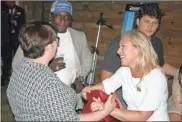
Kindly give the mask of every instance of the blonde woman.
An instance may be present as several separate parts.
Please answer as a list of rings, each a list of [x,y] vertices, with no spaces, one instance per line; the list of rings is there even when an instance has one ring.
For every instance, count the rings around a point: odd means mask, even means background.
[[[115,91],[122,86],[123,94],[124,99],[128,105],[127,110],[123,108],[121,109],[116,108],[109,114],[121,121],[156,121],[154,120],[161,121],[159,120],[168,121],[169,119],[167,108],[167,99],[168,95],[167,82],[165,76],[158,65],[158,59],[149,39],[145,34],[138,30],[132,30],[121,35],[120,46],[117,52],[120,56],[121,62],[122,67],[119,68],[113,76],[105,80],[101,83],[94,86],[84,88],[82,92],[83,97],[86,99],[86,93],[98,89],[102,90],[109,94]],[[103,103],[96,99],[96,103],[92,103],[91,107],[92,111],[96,111],[103,108]]]

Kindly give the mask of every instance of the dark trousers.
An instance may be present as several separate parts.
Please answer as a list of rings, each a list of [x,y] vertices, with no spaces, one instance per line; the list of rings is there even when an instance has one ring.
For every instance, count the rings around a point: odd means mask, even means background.
[[[13,51],[13,58],[15,53],[16,53],[16,49],[17,50],[19,45],[18,34],[13,34],[12,33],[10,42],[12,53]]]
[[[6,44],[2,44],[1,50],[1,54],[2,68],[1,84],[2,85],[8,84],[10,75],[11,64],[12,60],[12,52],[11,47],[9,43],[4,43]]]
[[[1,47],[2,51],[1,49],[2,53],[1,51],[2,65],[2,72],[1,81],[1,85],[5,85],[8,84],[10,75],[11,75],[11,68],[12,60],[17,50],[19,45],[19,41],[18,40],[17,35],[12,35],[11,37],[11,41],[10,39],[9,43],[6,43],[2,44],[2,49]]]

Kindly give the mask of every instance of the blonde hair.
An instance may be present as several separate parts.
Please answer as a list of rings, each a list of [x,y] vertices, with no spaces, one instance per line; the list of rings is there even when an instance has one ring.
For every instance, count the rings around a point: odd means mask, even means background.
[[[149,38],[142,32],[139,30],[132,30],[127,32],[126,32],[121,35],[123,36],[127,36],[131,38],[131,42],[133,45],[133,47],[138,48],[140,51],[137,57],[136,62],[136,69],[139,74],[140,78],[142,78],[147,74],[153,69],[154,69],[154,68],[159,66],[158,62],[158,58],[156,53],[153,48]]]

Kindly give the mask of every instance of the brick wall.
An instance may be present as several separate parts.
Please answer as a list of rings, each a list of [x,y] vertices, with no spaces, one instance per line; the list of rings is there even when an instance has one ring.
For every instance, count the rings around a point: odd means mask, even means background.
[[[72,25],[73,28],[83,31],[86,34],[89,46],[90,48],[93,44],[95,46],[98,28],[97,24],[96,23],[100,16],[100,12],[104,13],[103,17],[107,24],[111,25],[113,26],[113,30],[110,29],[105,26],[102,27],[100,33],[99,45],[98,47],[100,52],[97,63],[96,74],[96,81],[100,81],[100,74],[103,58],[108,46],[112,40],[116,35],[120,33],[122,26],[123,19],[126,2],[113,1],[103,2],[90,1],[82,2],[84,1],[80,2],[71,1],[73,8],[73,15],[74,21]],[[157,32],[157,36],[162,39],[164,50],[164,54],[165,62],[169,63],[177,67],[179,67],[182,62],[182,2],[178,1],[174,2],[159,2],[159,5],[161,9],[165,12],[165,16],[163,17],[161,27],[160,25],[160,30]],[[28,20],[49,20],[49,13],[51,5],[52,2],[45,2],[43,3],[34,1],[28,2],[30,1],[25,1],[24,3],[24,7],[26,10],[28,18]],[[32,4],[37,5],[34,7],[30,7],[31,5]]]
[[[100,82],[100,75],[103,58],[109,44],[116,35],[121,31],[123,19],[124,17],[125,3],[121,2],[114,2],[110,1],[108,2],[72,2],[73,8],[73,18],[74,16],[73,28],[84,31],[86,33],[89,45],[89,46],[94,45],[95,45],[97,35],[98,27],[96,23],[99,18],[100,14],[100,11],[104,13],[103,17],[106,22],[107,23],[113,26],[114,29],[112,30],[106,27],[102,27],[101,29],[99,46],[98,46],[100,53],[98,58],[96,74],[96,80]],[[162,25],[161,23],[160,29],[157,35],[162,40],[164,49],[164,56],[165,62],[169,63],[177,67],[179,67],[182,62],[182,6],[182,2],[159,2],[159,4],[160,8],[164,11],[165,15],[162,20]]]
[[[95,74],[97,83],[99,80],[100,82],[100,75],[102,64],[103,58],[108,46],[114,37],[118,35],[120,33],[124,14],[118,14],[120,13],[124,13],[125,8],[125,4],[119,4],[115,2],[110,2],[72,2],[73,8],[73,16],[74,20],[73,25],[72,23],[73,28],[84,31],[87,37],[88,42],[89,46],[94,45],[95,47],[98,30],[98,26],[96,23],[100,17],[100,13],[103,12],[103,18],[106,22],[106,24],[114,26],[113,27],[113,29],[111,29],[105,26],[102,26],[100,31],[98,48],[100,52],[98,57],[96,70],[96,74]]]

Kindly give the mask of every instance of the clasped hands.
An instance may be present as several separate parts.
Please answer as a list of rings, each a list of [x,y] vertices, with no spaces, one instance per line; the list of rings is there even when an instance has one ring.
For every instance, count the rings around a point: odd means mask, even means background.
[[[93,98],[94,103],[93,101],[90,106],[92,112],[93,111],[97,111],[101,110],[107,112],[105,113],[109,114],[116,108],[116,104],[115,99],[114,99],[112,94],[110,95],[109,96],[106,102],[104,103],[102,102],[100,98]],[[82,91],[82,96],[86,101],[87,99],[87,93],[90,93],[92,91],[91,87],[85,87]]]

